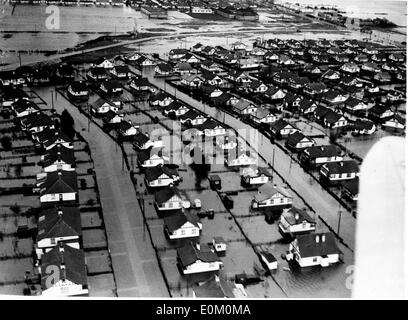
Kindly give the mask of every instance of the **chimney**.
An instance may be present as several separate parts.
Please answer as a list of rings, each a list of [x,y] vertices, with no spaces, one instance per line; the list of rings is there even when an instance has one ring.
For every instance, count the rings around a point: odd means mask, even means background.
[[[342,167],[345,165],[343,164],[345,163],[341,162],[338,164]]]
[[[63,215],[63,211],[60,209],[59,208],[57,212],[59,216],[62,216]]]
[[[315,238],[316,243],[319,243],[320,239],[320,235],[318,233],[317,235],[316,233]]]
[[[198,242],[196,245],[197,250],[200,250],[200,244]]]
[[[218,284],[220,281],[220,280],[219,276],[215,275],[215,280]]]
[[[296,213],[295,216],[295,220],[299,220],[299,213]]]
[[[324,234],[322,234],[321,238],[321,242],[324,243],[326,239],[326,235]]]
[[[58,175],[61,176],[62,174],[62,172],[60,171],[58,171]]]

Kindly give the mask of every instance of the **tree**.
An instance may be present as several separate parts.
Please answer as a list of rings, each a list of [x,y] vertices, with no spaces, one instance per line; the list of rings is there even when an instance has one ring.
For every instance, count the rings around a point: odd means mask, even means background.
[[[6,151],[10,151],[12,148],[12,141],[10,137],[8,136],[3,136],[0,141],[3,149]]]
[[[61,131],[65,133],[66,135],[72,139],[73,139],[75,135],[74,124],[74,120],[67,110],[65,108],[64,110],[61,114],[60,119],[60,125]]]

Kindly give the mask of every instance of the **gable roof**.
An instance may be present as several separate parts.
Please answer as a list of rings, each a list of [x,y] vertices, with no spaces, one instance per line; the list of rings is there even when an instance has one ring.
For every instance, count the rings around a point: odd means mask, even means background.
[[[170,177],[170,178],[175,175],[178,176],[178,173],[176,169],[172,169],[166,166],[158,165],[158,166],[146,168],[145,174],[145,178],[148,182],[153,181],[157,179],[164,174]]]
[[[59,144],[47,151],[46,152],[44,156],[43,166],[46,167],[50,165],[51,165],[57,161],[63,161],[63,162],[71,165],[75,165],[75,161],[74,150],[66,147],[60,144]]]
[[[299,250],[299,252],[302,258],[328,255],[341,253],[338,247],[334,235],[330,231],[326,233],[321,233],[309,234],[301,235],[297,236],[296,240]],[[322,241],[322,236],[326,237],[323,243]],[[316,242],[316,237],[319,237],[319,242]]]
[[[343,160],[345,161],[338,162],[334,162],[326,163],[323,167],[327,168],[329,174],[338,174],[351,173],[355,173],[359,172],[359,167],[357,163],[353,160]]]
[[[342,152],[340,148],[338,146],[332,145],[322,145],[320,146],[315,146],[309,147],[304,150],[305,153],[309,155],[309,157],[313,159],[321,157],[326,157],[341,156]]]
[[[172,198],[174,196],[181,197],[180,194],[179,190],[174,186],[168,186],[158,191],[156,191],[155,196],[155,201],[159,204],[161,204],[166,202]]]
[[[45,182],[41,186],[40,195],[48,194],[69,193],[77,192],[78,189],[77,184],[77,176],[75,171],[57,171],[53,172],[47,173]]]
[[[282,188],[275,185],[271,182],[267,182],[258,189],[258,193],[253,197],[258,201],[261,202],[266,200],[277,194],[279,194],[287,198],[292,198],[292,197],[289,192]]]
[[[184,268],[194,263],[198,260],[209,263],[213,262],[220,261],[220,260],[216,254],[210,250],[208,246],[201,244],[200,246],[200,250],[195,247],[191,241],[183,247],[177,249],[177,254],[181,263]]]
[[[188,222],[189,222],[195,226],[195,227],[199,227],[198,223],[198,219],[196,218],[188,212],[184,213],[181,211],[179,211],[171,215],[164,218],[164,224],[169,231],[173,232],[179,229]]]
[[[310,223],[315,223],[315,220],[308,214],[306,210],[297,208],[293,207],[285,211],[281,214],[290,225],[296,225],[301,223],[304,221],[306,221]]]

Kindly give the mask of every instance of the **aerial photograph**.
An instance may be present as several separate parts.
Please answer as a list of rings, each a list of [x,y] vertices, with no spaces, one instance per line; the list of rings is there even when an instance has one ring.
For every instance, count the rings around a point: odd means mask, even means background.
[[[319,0],[0,0],[0,297],[36,299],[85,298],[179,298],[196,300],[213,298],[260,299],[298,299],[408,298],[406,242],[408,233],[405,206],[405,173],[407,1]]]

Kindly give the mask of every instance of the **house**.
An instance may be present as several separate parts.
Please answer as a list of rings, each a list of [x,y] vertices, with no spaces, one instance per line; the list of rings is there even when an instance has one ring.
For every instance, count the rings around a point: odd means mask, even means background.
[[[304,149],[298,156],[301,163],[306,166],[311,168],[315,167],[331,162],[336,162],[343,161],[343,158],[341,150],[338,146],[332,145],[322,145],[320,146],[314,146]]]
[[[89,94],[89,90],[87,87],[86,83],[81,81],[73,81],[69,86],[67,90],[69,95],[74,98],[87,98]]]
[[[364,111],[366,111],[368,108],[368,104],[359,99],[357,99],[353,97],[349,97],[345,102],[345,108],[348,112],[353,113]]]
[[[357,119],[352,125],[352,134],[355,135],[369,135],[373,134],[376,130],[376,128],[375,124],[371,121],[369,120]]]
[[[140,68],[156,66],[156,62],[153,60],[149,58],[144,56],[140,56],[134,63],[136,63],[134,64]]]
[[[181,58],[180,59],[181,62],[183,62],[187,63],[191,65],[195,65],[199,63],[201,60],[196,56],[190,53],[187,53]]]
[[[215,275],[201,284],[193,287],[193,298],[207,299],[210,298],[243,298],[248,297],[242,284],[237,284],[234,282],[222,279],[220,276]]]
[[[135,51],[135,52],[128,54],[125,58],[126,61],[135,61],[139,59],[139,58],[143,56],[142,55],[141,53]]]
[[[95,81],[104,81],[108,79],[108,75],[104,67],[93,67],[89,69],[87,73],[88,78]]]
[[[136,135],[138,131],[137,130],[138,126],[134,126],[130,121],[127,121],[122,119],[117,125],[116,128],[119,134],[125,137],[128,137]]]
[[[123,115],[120,115],[116,113],[116,112],[112,110],[108,110],[108,111],[102,114],[102,119],[104,123],[109,124],[119,124],[121,123],[123,119]]]
[[[179,190],[176,187],[172,186],[168,186],[162,189],[161,189],[155,193],[155,204],[156,208],[160,211],[167,210],[178,210],[183,208],[183,201],[180,194]]]
[[[150,147],[147,149],[143,149],[137,152],[137,160],[139,165],[144,168],[151,167],[155,167],[159,165],[163,165],[166,163],[168,163],[169,159],[168,155],[164,152],[162,148],[154,148]]]
[[[288,83],[289,87],[293,88],[294,89],[302,89],[306,84],[310,83],[310,81],[308,77],[293,77],[289,79]]]
[[[349,180],[342,183],[342,197],[354,203],[354,205],[357,200],[358,202],[359,190],[359,183],[358,179],[352,179],[354,180]]]
[[[375,73],[381,72],[381,70],[377,64],[373,62],[366,62],[361,66],[361,70],[362,70]]]
[[[405,119],[400,116],[397,114],[394,115],[394,116],[387,120],[382,124],[383,128],[387,129],[404,130],[405,130]]]
[[[247,84],[251,82],[252,81],[247,74],[242,71],[236,70],[230,70],[227,75],[226,78],[231,81],[237,83],[243,84]]]
[[[247,57],[243,58],[240,58],[238,61],[239,68],[242,70],[245,69],[255,69],[259,67],[260,66],[258,60],[255,59],[251,57]]]
[[[218,64],[210,60],[205,60],[201,62],[200,66],[203,71],[215,72],[219,72],[223,70],[218,66]]]
[[[75,170],[75,161],[74,150],[71,148],[67,148],[60,144],[59,144],[54,147],[46,151],[46,152],[41,158],[44,172],[52,172],[60,170],[67,171],[71,171]]]
[[[20,123],[23,130],[27,130],[33,133],[41,132],[47,128],[52,130],[55,126],[54,122],[50,117],[45,114],[41,112],[37,112],[35,113],[31,113],[26,116],[22,118],[21,117]]]
[[[277,62],[277,63],[281,65],[290,66],[295,64],[294,60],[293,60],[288,56],[284,54],[280,54],[278,59]]]
[[[21,86],[25,84],[25,79],[16,72],[14,71],[1,71],[0,74],[0,83],[2,87],[6,87]]]
[[[335,128],[340,128],[345,127],[349,124],[348,123],[347,119],[342,115],[330,109],[329,109],[327,113],[324,115],[323,119],[323,123],[326,127],[334,129]]]
[[[153,95],[153,96],[149,98],[149,101],[152,106],[156,106],[165,107],[169,105],[174,101],[174,99],[164,91],[158,91],[158,92]]]
[[[59,145],[61,145],[65,147],[66,148],[73,149],[73,140],[60,131],[56,131],[53,129],[46,129],[36,134],[34,139],[41,143],[45,149],[45,150],[49,150]]]
[[[155,148],[159,148],[163,147],[163,142],[161,137],[157,137],[156,139],[151,139],[145,134],[141,132],[138,132],[133,138],[132,143],[133,141],[133,146],[138,150],[143,150],[147,149],[151,147]]]
[[[180,181],[180,177],[176,169],[172,169],[166,166],[158,165],[154,167],[147,167],[145,173],[145,180],[147,185],[152,188],[169,186],[179,181]]]
[[[300,103],[302,99],[299,95],[295,94],[291,93],[293,92],[288,92],[285,96],[283,100],[283,106],[286,108],[290,109],[294,109],[298,108]]]
[[[231,50],[233,51],[237,51],[246,50],[247,46],[242,42],[238,41],[231,44]]]
[[[278,138],[285,137],[286,137],[295,132],[299,131],[300,130],[293,125],[282,119],[280,119],[271,124],[271,131],[272,135]]]
[[[215,54],[216,51],[214,47],[210,46],[206,46],[202,48],[200,52],[205,55],[207,56],[211,56]]]
[[[43,255],[41,259],[40,274],[41,272],[41,295],[49,297],[80,296],[85,296],[88,294],[87,275],[84,252],[80,249],[76,249],[64,244],[56,246],[51,250]],[[55,281],[51,281],[47,278],[51,275],[50,270],[53,270],[53,277],[58,276]]]
[[[387,72],[379,72],[374,75],[374,79],[381,83],[386,83],[391,82],[391,75]]]
[[[267,182],[272,180],[272,174],[269,172],[267,168],[260,167],[256,168],[248,167],[249,168],[244,168],[241,173],[241,182],[245,185],[261,185],[267,183]]]
[[[303,134],[299,131],[297,131],[289,135],[285,143],[285,146],[289,149],[294,152],[298,152],[304,149],[312,146],[315,145],[315,141],[313,139],[309,138]]]
[[[39,108],[38,108],[37,104],[36,104],[30,100],[24,99],[25,98],[20,98],[20,99],[13,103],[12,102],[11,108],[17,118],[25,117],[26,116],[33,113],[40,112]]]
[[[163,108],[163,113],[167,116],[168,116],[172,113],[177,117],[178,117],[184,114],[190,110],[187,106],[178,101],[174,101],[167,106]]]
[[[91,105],[91,111],[96,115],[103,115],[107,113],[108,111],[112,111],[116,113],[119,109],[115,104],[102,98],[101,98],[97,100]]]
[[[286,93],[281,89],[277,87],[273,86],[269,86],[267,90],[264,92],[264,96],[265,96],[271,100],[276,101],[281,100],[285,97]]]
[[[188,242],[185,246],[177,249],[177,260],[181,270],[183,274],[191,274],[207,272],[212,272],[219,271],[223,264],[219,257],[206,245],[201,244],[193,244],[192,242]]]
[[[321,75],[323,79],[332,80],[337,80],[341,77],[339,72],[330,69]]]
[[[179,60],[185,56],[188,52],[188,50],[186,49],[178,48],[174,48],[176,49],[171,49],[169,53],[169,60]]]
[[[130,71],[129,67],[125,65],[120,65],[118,66],[114,66],[110,71],[110,73],[114,76],[119,79],[128,79],[130,78],[132,74]]]
[[[156,65],[155,70],[156,75],[161,76],[168,76],[173,74],[173,68],[170,64],[166,63],[160,63]]]
[[[190,75],[186,75],[186,74],[182,76],[180,81],[182,85],[183,85],[189,88],[197,88],[201,87],[204,81],[204,78],[200,75],[194,74]]]
[[[201,52],[204,47],[201,43],[198,43],[194,45],[191,50],[194,52],[198,53]]]
[[[140,78],[133,79],[130,84],[130,88],[137,91],[149,91],[153,93],[157,90],[156,89],[153,85],[151,85],[148,79],[144,77],[140,77]]]
[[[315,109],[313,115],[317,122],[323,122],[324,117],[331,109],[328,108],[320,105],[318,105]]]
[[[259,252],[259,256],[260,256],[262,261],[267,267],[269,271],[275,270],[278,268],[278,264],[277,260],[273,255],[273,254],[267,251],[263,251]]]
[[[299,109],[300,113],[305,115],[312,114],[313,114],[315,110],[317,107],[316,103],[311,100],[305,98],[300,101],[298,109]]]
[[[340,69],[341,70],[347,73],[351,73],[354,74],[359,73],[360,69],[360,68],[357,64],[353,63],[346,63],[342,65]]]
[[[198,219],[188,212],[184,213],[180,211],[164,218],[164,231],[169,240],[199,237],[202,226]]]
[[[20,99],[24,99],[29,100],[29,98],[26,93],[22,89],[18,88],[3,88],[1,94],[0,92],[1,98],[1,103],[4,108],[9,107],[15,102]]]
[[[190,74],[193,72],[193,69],[190,63],[184,62],[180,62],[175,65],[174,70],[177,73],[181,75]]]
[[[260,208],[267,207],[275,209],[280,209],[290,207],[292,206],[293,198],[287,190],[271,183],[273,182],[268,182],[259,187],[258,192],[254,197],[250,206],[255,209]]]
[[[204,122],[196,127],[196,129],[203,133],[206,137],[213,137],[217,136],[224,135],[227,133],[225,126],[221,124],[221,123],[215,120],[210,118],[211,119],[208,119]]]
[[[378,105],[376,105],[368,110],[369,114],[370,117],[374,120],[378,121],[383,122],[393,117],[395,113],[388,107],[384,105],[376,104]]]
[[[216,253],[220,256],[225,256],[225,255],[227,248],[227,244],[223,237],[218,236],[213,238],[212,245]]]
[[[190,109],[190,110],[183,114],[179,117],[179,121],[183,124],[189,125],[191,126],[195,126],[203,124],[206,121],[207,117],[194,109]]]
[[[267,86],[262,82],[258,80],[255,80],[251,82],[249,86],[249,91],[253,92],[254,93],[264,93],[268,90],[268,86]]]
[[[252,156],[249,151],[243,152],[245,151],[238,150],[238,152],[234,152],[236,151],[231,149],[226,160],[225,158],[225,162],[228,167],[246,166],[251,165],[255,165],[257,162],[257,158]]]
[[[123,89],[120,83],[120,82],[113,80],[109,80],[101,82],[100,87],[100,88],[104,93],[109,94],[115,94],[122,93],[123,91]]]
[[[224,92],[215,86],[211,85],[204,85],[200,88],[202,92],[206,97],[214,98],[220,96]]]
[[[273,113],[267,108],[261,107],[263,108],[257,108],[255,112],[250,114],[250,118],[256,123],[258,124],[263,123],[272,123],[278,120],[278,116],[277,115]]]
[[[400,63],[405,62],[406,59],[403,53],[400,53],[394,52],[389,55],[389,60],[393,61],[394,62],[398,62]]]
[[[316,221],[308,214],[306,210],[297,208],[293,207],[285,211],[281,214],[279,222],[279,228],[280,232],[284,235],[288,235],[292,237],[300,234],[309,233],[315,231],[316,227]]]
[[[306,83],[303,88],[305,94],[312,96],[318,95],[324,93],[327,89],[326,85],[324,83],[320,82],[308,82],[310,83]]]
[[[359,176],[359,168],[357,163],[353,160],[343,160],[345,161],[327,163],[322,166],[320,170],[320,179],[324,182],[328,183],[329,185],[333,185],[346,180],[350,180],[355,178]]]
[[[114,64],[109,60],[105,58],[104,58],[99,59],[99,60],[92,64],[92,67],[108,69],[110,69],[114,68]]]
[[[300,267],[318,266],[325,267],[339,262],[342,254],[337,245],[334,234],[330,232],[325,233],[314,233],[297,236],[290,245],[288,253],[286,257],[288,261],[296,261]]]
[[[267,51],[264,55],[264,60],[268,61],[269,62],[274,62],[278,61],[279,57],[279,54],[276,53],[272,51]]]
[[[349,95],[341,92],[337,90],[331,89],[330,89],[322,95],[322,98],[326,103],[331,104],[338,104],[343,103],[348,99]]]
[[[218,147],[222,150],[231,150],[235,149],[238,145],[237,141],[236,136],[232,135],[229,135],[225,136],[218,136],[216,139],[216,143]]]
[[[57,207],[45,208],[40,211],[38,218],[38,231],[36,241],[35,250],[38,258],[41,259],[42,255],[61,243],[64,243],[73,248],[80,249],[80,239],[82,234],[80,213],[78,207],[72,206],[68,207]]]
[[[256,106],[250,101],[246,99],[242,98],[237,102],[237,103],[232,106],[232,110],[237,113],[241,115],[247,115],[255,113],[257,109],[257,106]]]
[[[40,203],[52,203],[65,201],[69,202],[76,201],[77,197],[78,190],[77,181],[77,176],[75,171],[56,171],[52,172],[48,172],[43,180],[42,178],[37,184],[40,188]]]

